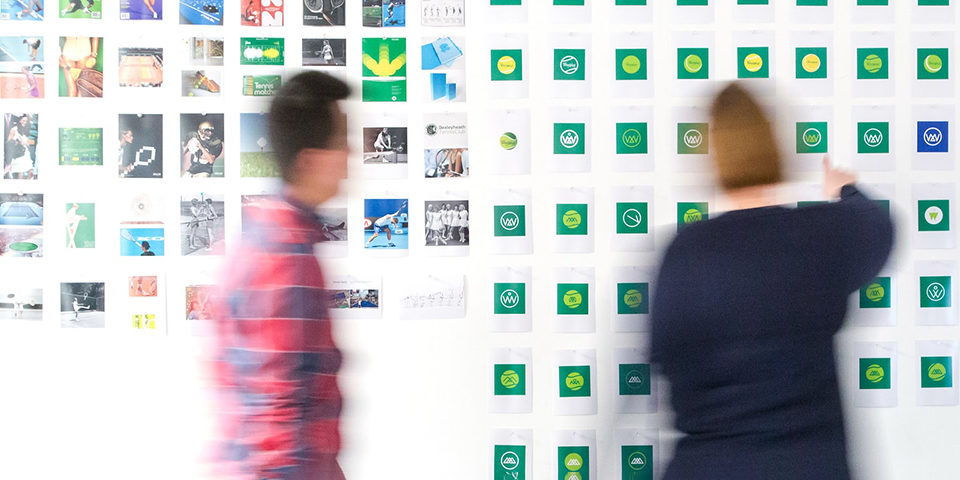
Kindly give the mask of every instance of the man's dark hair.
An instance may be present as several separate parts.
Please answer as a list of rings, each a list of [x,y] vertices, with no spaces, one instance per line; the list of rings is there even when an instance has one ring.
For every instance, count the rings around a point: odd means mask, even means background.
[[[336,131],[338,126],[334,114],[335,102],[347,98],[351,90],[343,81],[324,73],[313,71],[307,71],[298,74],[285,83],[273,98],[268,119],[268,134],[283,178],[288,182],[292,180],[294,162],[300,151],[309,148],[325,149],[330,147],[331,140],[335,134],[346,134]]]
[[[150,245],[148,241],[142,241],[141,246],[144,249],[148,250],[150,247]]]

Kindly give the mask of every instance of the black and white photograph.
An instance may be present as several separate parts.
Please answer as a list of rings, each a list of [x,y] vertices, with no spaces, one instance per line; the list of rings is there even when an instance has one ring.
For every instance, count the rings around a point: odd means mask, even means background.
[[[6,112],[3,116],[4,135],[3,150],[3,179],[37,179],[39,175],[37,157],[36,153],[38,136],[38,114],[22,113],[16,114]]]
[[[424,201],[425,223],[424,221],[425,245],[429,247],[468,246],[470,238],[469,233],[469,200],[433,200],[435,201]]]
[[[346,244],[348,239],[347,218],[347,208],[336,208],[322,207],[317,209],[317,216],[322,224],[321,232],[325,243],[335,244],[339,243]]]
[[[341,26],[345,25],[345,0],[303,0],[303,25],[314,26]]]
[[[195,195],[181,197],[180,210],[181,250],[183,256],[194,255],[223,255],[225,250],[225,243],[224,198],[222,194],[206,194],[201,192]]]
[[[42,289],[8,285],[0,285],[0,321],[9,320],[17,320],[38,321],[42,321],[42,310],[43,306]]]
[[[302,41],[302,66],[346,66],[346,39],[340,38],[333,39],[305,38]]]
[[[363,127],[363,164],[407,164],[407,127]]]
[[[120,178],[162,178],[163,172],[163,149],[162,114],[119,114],[118,131],[118,169]]]
[[[105,284],[101,282],[80,282],[76,283],[61,283],[60,294],[60,312],[61,328],[103,328],[105,324]]]

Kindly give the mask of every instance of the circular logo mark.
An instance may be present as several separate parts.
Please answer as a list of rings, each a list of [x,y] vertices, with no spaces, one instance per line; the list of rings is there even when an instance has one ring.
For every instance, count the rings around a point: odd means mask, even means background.
[[[567,129],[560,133],[560,138],[559,138],[561,145],[565,148],[571,149],[575,147],[579,144],[579,136],[577,132],[571,129]]]
[[[517,145],[518,140],[515,134],[511,132],[505,132],[500,136],[499,141],[501,148],[508,150],[513,150]]]
[[[624,57],[621,63],[621,69],[628,74],[636,74],[640,70],[641,66],[641,61],[637,56],[633,55],[628,55]]]
[[[695,148],[699,147],[702,143],[703,137],[700,131],[696,129],[690,129],[685,132],[683,136],[684,144],[689,148]]]
[[[685,70],[689,73],[695,73],[699,72],[702,68],[703,64],[701,57],[695,54],[689,54],[683,61],[683,66]]]
[[[579,70],[580,65],[578,60],[575,56],[571,55],[567,55],[562,57],[560,61],[560,66],[561,72],[567,75],[571,75],[575,73]]]
[[[820,69],[821,64],[821,60],[819,56],[813,53],[809,53],[803,57],[801,61],[801,65],[804,70],[809,73],[813,73]]]
[[[758,54],[754,53],[749,53],[745,58],[743,63],[745,68],[748,72],[755,73],[761,69],[763,65],[763,61],[762,57]]]
[[[647,459],[643,452],[639,451],[635,451],[628,456],[628,465],[630,469],[636,471],[640,471],[644,469],[647,465]]]
[[[582,303],[582,295],[575,288],[570,290],[566,291],[563,297],[563,302],[565,306],[571,309],[576,309],[580,307]]]
[[[565,475],[563,480],[582,480],[582,475],[578,472],[569,472]]]
[[[565,384],[567,388],[573,391],[577,391],[583,388],[584,384],[584,379],[581,373],[577,372],[570,372],[565,379]]]
[[[866,368],[865,375],[866,379],[873,383],[877,383],[883,380],[885,375],[883,368],[879,365],[875,364],[871,364]]]
[[[511,451],[508,451],[501,455],[500,464],[504,469],[509,470],[513,470],[519,467],[520,461],[519,457],[516,453]]]
[[[931,225],[937,225],[942,222],[943,218],[943,212],[941,208],[937,206],[931,206],[926,209],[924,213],[924,217],[927,223]]]
[[[519,375],[516,371],[512,370],[506,370],[501,374],[500,378],[500,382],[502,386],[508,389],[512,389],[518,386],[519,382]]]
[[[874,302],[878,302],[882,300],[885,294],[885,289],[878,283],[872,283],[867,287],[865,292],[866,296],[870,301]]]
[[[941,363],[937,362],[929,366],[927,372],[928,378],[935,382],[942,381],[946,376],[946,367]]]
[[[510,231],[514,230],[519,227],[520,221],[519,216],[515,212],[509,211],[504,213],[500,216],[499,223],[501,227],[505,230]]]
[[[943,285],[937,282],[932,282],[934,283],[929,284],[925,290],[926,295],[928,299],[934,302],[939,302],[945,297],[946,291]]]
[[[821,143],[822,139],[822,134],[818,129],[814,128],[808,128],[803,132],[802,136],[802,140],[804,144],[808,147],[812,148],[817,146]]]
[[[562,221],[565,226],[570,229],[574,229],[578,228],[581,224],[582,220],[580,213],[575,210],[568,210],[563,214]]]
[[[576,453],[569,453],[564,459],[564,464],[567,470],[575,472],[581,469],[583,465],[583,460],[582,456]]]
[[[639,307],[642,302],[643,298],[642,293],[635,289],[629,289],[624,295],[623,300],[626,306],[631,309]]]
[[[683,216],[684,223],[690,223],[697,222],[702,220],[702,212],[695,208],[691,208],[686,211]]]
[[[935,73],[939,72],[943,68],[943,62],[941,57],[935,54],[929,54],[924,60],[923,65],[925,70],[929,73]]]
[[[508,55],[506,55],[499,58],[497,62],[497,68],[500,73],[506,75],[510,75],[515,71],[516,67],[516,62],[514,58]]]
[[[931,147],[935,147],[939,145],[942,141],[943,135],[941,130],[935,127],[929,127],[924,131],[923,135],[923,140],[925,144]]]
[[[869,128],[864,134],[863,139],[866,145],[870,147],[876,147],[882,144],[883,138],[883,134],[879,129],[875,128]]]
[[[438,130],[437,126],[434,124],[428,124],[425,128],[426,134],[431,136],[436,134]]]
[[[624,145],[629,148],[635,148],[639,146],[642,140],[640,132],[637,129],[631,128],[624,131],[621,137],[621,140]]]
[[[642,375],[639,371],[635,370],[630,370],[625,377],[625,381],[628,387],[632,389],[638,389],[643,385]]]
[[[502,306],[509,309],[518,306],[520,299],[520,295],[515,290],[511,289],[507,289],[500,294],[499,300]]]
[[[635,228],[640,226],[642,222],[643,218],[642,214],[637,209],[631,208],[625,211],[622,216],[621,220],[624,225],[628,228]]]
[[[864,69],[871,73],[875,73],[879,72],[883,65],[883,61],[878,55],[874,54],[869,54],[864,58],[863,65]]]

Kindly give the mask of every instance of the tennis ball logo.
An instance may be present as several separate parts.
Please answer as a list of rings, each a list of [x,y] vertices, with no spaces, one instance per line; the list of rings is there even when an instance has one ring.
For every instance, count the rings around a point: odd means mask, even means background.
[[[754,53],[750,53],[745,57],[744,62],[744,66],[747,71],[752,73],[756,73],[761,69],[763,65],[763,61],[762,57],[758,54]]]
[[[804,56],[801,61],[801,65],[804,70],[809,73],[813,73],[820,69],[821,64],[821,60],[819,56],[815,54],[811,53]]]
[[[626,306],[631,309],[639,307],[642,302],[642,293],[635,289],[629,289],[624,295],[623,300]]]
[[[691,129],[684,132],[683,139],[684,143],[687,147],[692,149],[697,148],[702,144],[703,140],[703,135],[699,130],[695,129]]]
[[[924,69],[929,73],[936,73],[940,71],[943,66],[943,62],[941,57],[935,54],[931,54],[926,56],[923,63]]]
[[[877,383],[883,380],[885,376],[885,372],[883,368],[879,365],[875,364],[870,364],[867,368],[865,372],[865,376],[867,380],[873,383]]]
[[[584,379],[581,373],[577,372],[570,372],[565,379],[565,384],[568,389],[572,391],[578,391],[583,388],[584,384]]]
[[[515,452],[507,451],[502,455],[500,459],[500,466],[506,470],[514,470],[519,467],[520,461],[519,456]]]
[[[560,68],[563,73],[567,75],[571,75],[578,71],[580,66],[578,59],[572,55],[567,55],[562,57],[560,61]]]
[[[621,66],[622,70],[628,74],[635,74],[640,70],[641,66],[641,61],[637,56],[633,55],[628,55],[622,59]]]
[[[933,364],[928,367],[927,374],[929,379],[935,382],[943,381],[946,376],[946,368],[943,364],[938,362]]]
[[[582,303],[582,296],[580,292],[574,289],[572,289],[565,292],[563,298],[563,302],[565,306],[571,309],[576,309],[580,307]]]
[[[644,469],[647,465],[647,459],[645,455],[641,451],[637,451],[630,454],[628,458],[628,464],[629,468],[635,471],[640,471]]]
[[[498,71],[502,74],[507,75],[511,74],[515,71],[516,67],[516,62],[513,57],[508,55],[504,55],[498,59],[497,66]]]
[[[510,132],[505,132],[500,136],[499,140],[501,148],[508,150],[513,150],[517,145],[518,141],[517,137],[514,133]]]
[[[571,129],[568,129],[561,132],[559,140],[561,144],[564,148],[570,149],[574,148],[578,145],[580,140],[578,133]]]
[[[570,453],[565,457],[564,462],[565,467],[570,471],[575,472],[579,471],[583,465],[583,460],[582,456],[576,453]]]
[[[638,130],[631,127],[622,133],[621,140],[626,147],[631,148],[635,148],[639,146],[642,140],[642,136]]]
[[[809,128],[803,132],[802,136],[802,140],[804,144],[808,147],[815,147],[819,145],[822,140],[822,134],[818,129],[814,128]]]
[[[279,57],[280,53],[278,49],[274,48],[271,47],[263,51],[263,55],[265,58],[272,59]]]
[[[871,73],[875,73],[879,72],[883,65],[883,61],[878,55],[874,54],[870,54],[865,57],[863,63],[864,69]]]
[[[683,65],[684,69],[689,73],[695,73],[699,72],[702,68],[703,62],[700,56],[695,54],[691,54],[684,58]]]
[[[945,296],[946,290],[942,284],[938,282],[933,282],[927,286],[925,291],[927,298],[933,302],[938,302],[942,300]]]
[[[943,218],[943,212],[941,208],[937,206],[931,206],[926,209],[924,213],[924,217],[929,225],[937,225],[942,222]]]
[[[877,147],[881,145],[883,141],[883,134],[879,129],[875,128],[870,128],[864,132],[863,140],[867,146],[872,148]]]
[[[519,382],[519,375],[516,371],[512,370],[506,370],[501,374],[500,378],[500,382],[502,386],[508,389],[512,389],[518,386]]]
[[[878,283],[871,283],[866,289],[866,296],[870,301],[874,302],[878,302],[882,300],[885,294],[885,289]]]
[[[582,221],[582,218],[579,212],[575,210],[567,210],[563,215],[562,219],[563,223],[567,228],[571,229],[575,229],[579,227]]]
[[[683,218],[685,223],[692,223],[697,222],[702,220],[702,212],[695,208],[691,208],[684,212]]]

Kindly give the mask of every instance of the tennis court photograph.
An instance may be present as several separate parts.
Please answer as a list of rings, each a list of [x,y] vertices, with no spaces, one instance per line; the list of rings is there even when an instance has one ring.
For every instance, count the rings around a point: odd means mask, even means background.
[[[45,89],[44,59],[42,46],[43,42],[42,37],[14,36],[0,36],[0,98],[43,98]]]

